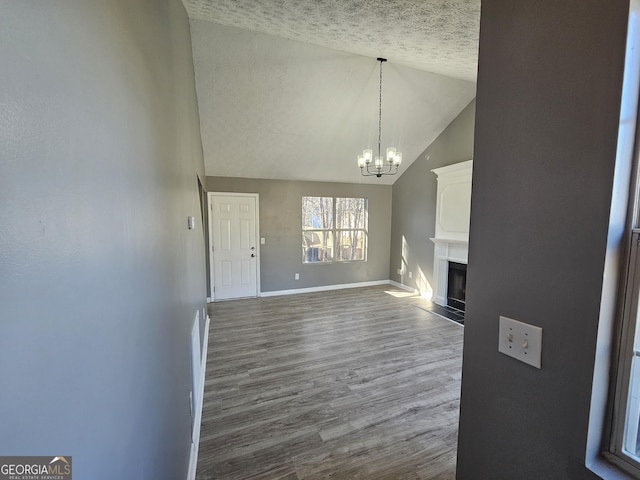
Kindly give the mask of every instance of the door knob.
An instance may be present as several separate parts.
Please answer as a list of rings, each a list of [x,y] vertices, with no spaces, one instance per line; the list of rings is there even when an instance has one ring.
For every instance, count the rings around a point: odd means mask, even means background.
[[[251,247],[251,250],[255,250],[255,247]]]
[[[255,257],[255,254],[252,253],[251,256],[252,258]]]

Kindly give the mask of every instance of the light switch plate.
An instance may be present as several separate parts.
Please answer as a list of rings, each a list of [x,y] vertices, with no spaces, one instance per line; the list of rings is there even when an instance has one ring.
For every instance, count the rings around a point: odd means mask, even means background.
[[[540,369],[541,365],[542,339],[542,328],[512,319],[504,316],[500,316],[499,327],[499,342],[498,351]]]

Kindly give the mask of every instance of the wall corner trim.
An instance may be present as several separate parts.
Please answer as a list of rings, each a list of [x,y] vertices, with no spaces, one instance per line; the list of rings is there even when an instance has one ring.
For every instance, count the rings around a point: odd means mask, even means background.
[[[203,349],[201,357],[201,375],[199,381],[198,403],[195,410],[194,427],[194,434],[191,438],[197,438],[197,441],[191,443],[191,450],[189,462],[189,467],[187,476],[187,480],[196,480],[196,475],[197,465],[200,433],[204,394],[204,390],[206,370],[208,351],[208,341],[210,321],[210,317],[207,316],[204,330],[203,345]]]
[[[407,291],[413,293],[418,294],[420,293],[418,289],[408,286],[392,280],[389,280],[389,284],[396,287]]]

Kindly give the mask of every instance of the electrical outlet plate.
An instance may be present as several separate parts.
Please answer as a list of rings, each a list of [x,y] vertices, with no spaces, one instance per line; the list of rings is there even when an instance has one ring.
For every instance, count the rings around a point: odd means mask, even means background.
[[[540,369],[541,365],[542,339],[542,328],[515,320],[504,316],[500,316],[499,327],[499,342],[498,351]]]

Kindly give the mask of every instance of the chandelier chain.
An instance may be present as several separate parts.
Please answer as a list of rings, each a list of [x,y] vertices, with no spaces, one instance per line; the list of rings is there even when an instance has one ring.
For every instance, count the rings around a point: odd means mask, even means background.
[[[380,61],[380,70],[379,77],[380,75],[379,88],[379,109],[378,142],[378,156],[382,155],[381,154],[381,126],[382,104],[382,67],[383,63],[384,62]]]

